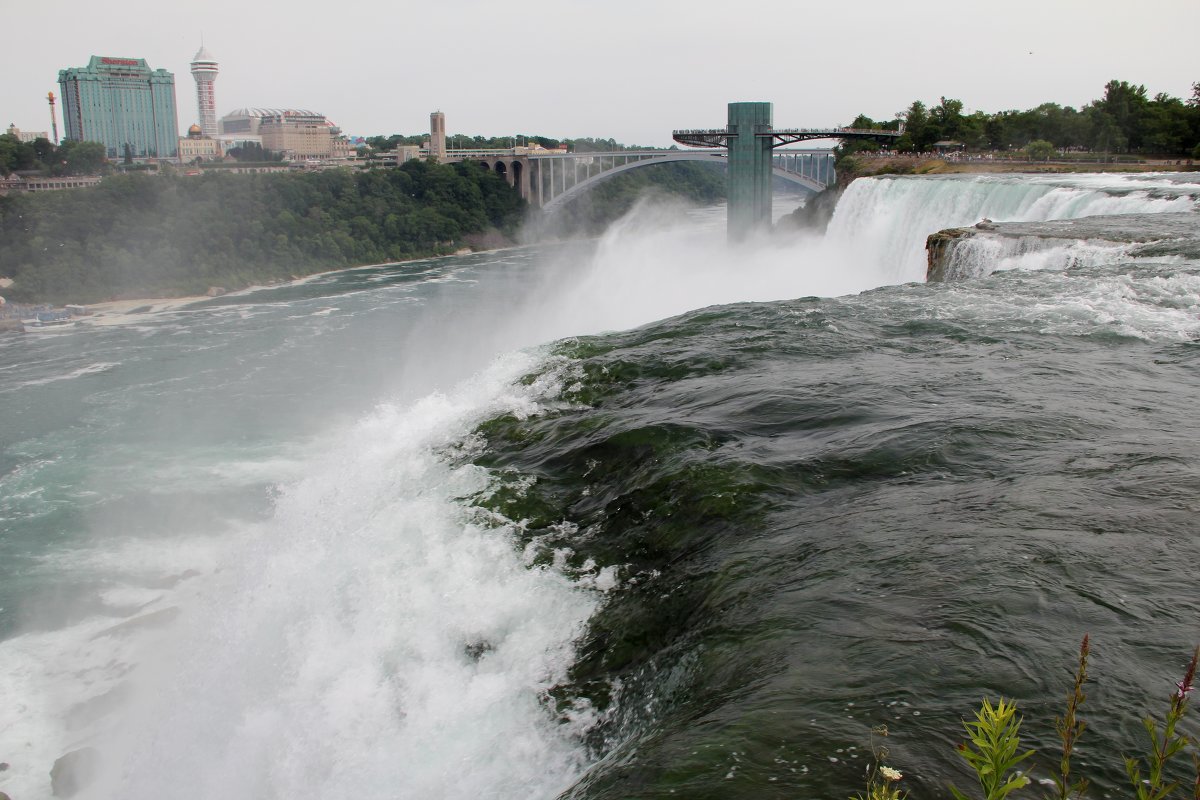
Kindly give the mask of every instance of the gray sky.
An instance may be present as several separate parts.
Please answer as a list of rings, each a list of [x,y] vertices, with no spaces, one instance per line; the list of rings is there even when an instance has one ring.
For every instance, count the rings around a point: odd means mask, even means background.
[[[1200,28],[1200,0],[1008,0],[1004,2],[909,3],[868,0],[847,3],[763,2],[755,19],[751,3],[704,0],[563,0],[522,4],[477,0],[360,0],[352,3],[256,0],[215,0],[175,5],[158,0],[123,0],[118,4],[65,0],[49,6],[23,0],[2,0],[6,32],[0,51],[0,127],[48,129],[47,91],[58,93],[57,70],[86,64],[91,55],[141,57],[174,73],[181,131],[197,119],[195,88],[188,66],[202,39],[221,67],[216,90],[218,116],[242,106],[298,107],[319,110],[352,135],[426,132],[431,110],[445,111],[450,134],[581,136],[611,137],[626,143],[667,146],[673,128],[723,126],[728,100],[773,100],[777,128],[846,124],[859,112],[886,120],[917,98],[935,104],[941,95],[962,100],[968,110],[1024,109],[1049,101],[1077,107],[1099,97],[1106,81],[1115,78],[1145,85],[1149,92],[1187,98],[1200,74],[1195,35]]]

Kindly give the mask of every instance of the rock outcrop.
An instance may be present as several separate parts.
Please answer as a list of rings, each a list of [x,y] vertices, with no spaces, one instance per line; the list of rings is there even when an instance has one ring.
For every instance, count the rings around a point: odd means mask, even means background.
[[[971,227],[945,229],[927,237],[927,282],[982,277],[998,267],[1001,260],[1032,256],[1058,250],[1062,267],[1090,261],[1163,257],[1177,257],[1200,260],[1200,212],[1115,215],[1036,222],[995,222],[983,220]]]

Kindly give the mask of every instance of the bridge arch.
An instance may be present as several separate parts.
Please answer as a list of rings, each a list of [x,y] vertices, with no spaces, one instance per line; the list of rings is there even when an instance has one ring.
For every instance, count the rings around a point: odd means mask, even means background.
[[[547,202],[542,207],[545,212],[552,212],[599,184],[628,170],[660,164],[687,161],[697,161],[718,164],[724,166],[728,163],[724,155],[711,153],[699,153],[684,151],[664,151],[663,155],[632,161],[606,170],[576,183]],[[538,165],[539,173],[542,169],[544,161],[539,160]]]
[[[661,156],[656,156],[635,161],[611,168],[576,183],[543,205],[543,210],[551,213],[601,182],[609,179],[627,170],[667,163],[687,161],[696,161],[728,165],[727,157],[723,154],[680,151],[667,151]],[[816,193],[826,188],[824,184],[773,165],[772,171],[774,175],[793,183],[810,192]],[[540,162],[538,167],[540,171],[544,162]]]

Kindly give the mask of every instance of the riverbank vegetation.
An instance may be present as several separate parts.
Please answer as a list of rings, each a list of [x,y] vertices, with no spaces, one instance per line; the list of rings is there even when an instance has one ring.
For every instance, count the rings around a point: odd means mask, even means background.
[[[1060,744],[1048,767],[1037,764],[1037,751],[1022,748],[1021,740],[1023,720],[1017,713],[1017,704],[1002,697],[995,706],[985,697],[973,720],[963,724],[967,739],[956,747],[975,778],[976,785],[966,792],[950,784],[950,791],[955,800],[1005,800],[1009,795],[1038,796],[1055,800],[1081,799],[1091,796],[1092,781],[1072,762],[1088,724],[1083,717],[1091,644],[1086,634],[1080,646],[1073,682],[1068,692],[1063,716],[1055,718],[1053,726]],[[1152,716],[1146,716],[1141,723],[1148,740],[1143,755],[1124,755],[1122,761],[1132,797],[1136,800],[1166,800],[1170,798],[1200,798],[1200,740],[1181,729],[1195,683],[1200,647],[1194,649],[1181,681],[1176,682],[1161,723]],[[888,736],[886,725],[872,730],[873,766],[867,770],[867,789],[849,800],[900,800],[908,794],[898,787],[902,772],[883,763],[889,756],[887,748],[874,745],[874,735]],[[1093,759],[1091,769],[1100,768]]]
[[[850,127],[900,130],[903,122],[903,133],[892,146],[899,152],[930,152],[938,142],[952,142],[967,149],[1009,153],[1021,151],[1040,140],[1039,153],[1045,158],[1045,144],[1060,152],[1085,152],[1106,157],[1121,154],[1137,154],[1200,159],[1200,83],[1193,84],[1193,94],[1187,101],[1161,93],[1150,96],[1145,86],[1114,80],[1105,85],[1102,97],[1078,109],[1049,102],[1028,110],[965,113],[963,101],[942,97],[935,106],[916,100],[893,120],[877,121],[862,113],[851,123]],[[849,142],[839,151],[844,155],[881,148],[877,142]]]
[[[22,142],[17,136],[6,133],[0,135],[0,175],[6,175],[19,171],[39,171],[49,176],[84,175],[100,174],[108,168],[104,145],[97,142],[78,142],[67,139],[59,146],[42,137],[30,142]]]
[[[393,261],[453,252],[492,230],[511,236],[523,218],[525,204],[501,177],[471,164],[440,165],[414,160],[397,169],[360,172],[333,170],[310,173],[180,176],[117,175],[94,187],[67,192],[33,193],[0,198],[0,276],[14,279],[5,296],[23,302],[92,302],[127,297],[160,297],[200,294],[215,286],[231,289],[347,266]]]

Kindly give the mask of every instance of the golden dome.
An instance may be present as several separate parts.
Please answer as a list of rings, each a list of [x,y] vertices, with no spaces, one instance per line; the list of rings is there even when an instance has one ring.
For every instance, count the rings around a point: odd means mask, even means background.
[[[199,125],[194,123],[189,127],[188,132],[188,136],[191,138],[196,138],[202,136],[203,131]]]

